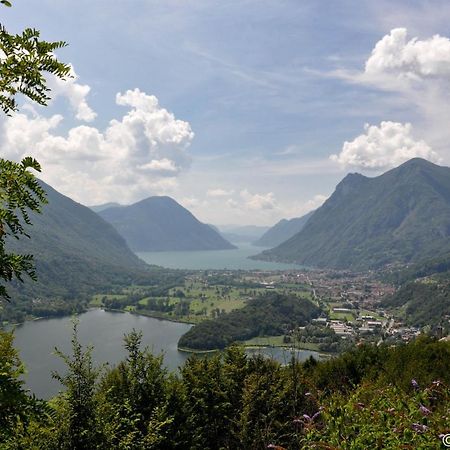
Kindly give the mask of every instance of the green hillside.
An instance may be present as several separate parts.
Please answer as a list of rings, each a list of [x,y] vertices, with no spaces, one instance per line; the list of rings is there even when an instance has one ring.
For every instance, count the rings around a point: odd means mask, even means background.
[[[235,342],[247,340],[257,336],[276,336],[287,330],[306,325],[313,318],[319,317],[321,310],[308,300],[292,295],[279,294],[274,292],[263,295],[248,302],[246,306],[223,315],[216,319],[204,321],[198,324],[180,338],[179,347],[200,350],[223,349]]]
[[[231,249],[235,247],[208,225],[201,223],[186,209],[169,197],[161,196],[155,196],[143,200],[134,204],[127,206],[108,208],[99,212],[100,216],[113,225],[125,239],[132,250],[137,251],[182,251]]]
[[[13,301],[0,312],[0,319],[11,318],[11,308],[17,312],[30,311],[29,304],[33,303],[36,314],[50,310],[64,311],[69,303],[78,304],[80,300],[93,293],[116,284],[130,283],[137,278],[148,275],[150,267],[138,258],[127,246],[125,241],[112,226],[88,208],[77,203],[42,182],[49,202],[42,209],[42,214],[32,214],[31,219],[33,225],[26,228],[31,239],[9,240],[6,246],[18,253],[34,255],[38,279],[37,283],[25,278],[25,284],[13,283],[8,288]]]
[[[348,174],[338,185],[334,193],[313,215],[301,232],[274,249],[263,252],[259,257],[263,259],[294,262],[311,266],[362,270],[378,268],[389,264],[414,263],[425,259],[443,257],[450,254],[450,168],[438,166],[422,159],[416,158],[378,177],[370,178],[357,174]]]
[[[402,287],[394,294],[384,299],[381,305],[386,308],[396,308],[407,324],[422,327],[428,325],[434,327],[443,327],[444,333],[450,332],[450,281],[430,278],[409,283]]]

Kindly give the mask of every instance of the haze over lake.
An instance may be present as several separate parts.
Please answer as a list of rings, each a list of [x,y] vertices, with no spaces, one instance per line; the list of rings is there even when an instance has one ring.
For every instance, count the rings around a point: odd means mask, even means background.
[[[277,270],[298,269],[304,267],[294,264],[290,264],[253,260],[248,258],[261,252],[266,248],[253,246],[249,244],[239,244],[238,249],[226,250],[192,251],[148,252],[138,252],[137,255],[143,260],[149,264],[153,264],[172,269],[213,270],[220,270],[224,269],[237,270]]]

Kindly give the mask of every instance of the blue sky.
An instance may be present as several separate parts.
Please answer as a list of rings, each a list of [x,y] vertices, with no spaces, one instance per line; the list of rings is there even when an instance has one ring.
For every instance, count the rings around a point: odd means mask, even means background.
[[[70,46],[58,52],[59,58],[72,64],[77,77],[68,88],[54,83],[56,97],[48,108],[24,107],[19,117],[3,120],[0,147],[6,157],[17,158],[28,152],[38,157],[44,167],[43,178],[62,192],[87,205],[113,201],[128,203],[152,195],[170,195],[194,212],[200,220],[216,224],[272,224],[282,218],[299,216],[321,204],[348,171],[375,175],[417,155],[442,163],[447,163],[448,81],[450,77],[449,2],[249,0],[217,1],[164,0],[104,1],[26,0],[2,11],[2,23],[15,33],[27,26],[39,28],[46,40],[66,40]]]

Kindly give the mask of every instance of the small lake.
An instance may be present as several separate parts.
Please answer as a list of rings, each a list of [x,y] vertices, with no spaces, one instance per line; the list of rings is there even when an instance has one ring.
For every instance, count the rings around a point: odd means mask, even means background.
[[[206,270],[210,269],[215,270],[220,270],[224,269],[233,270],[277,270],[300,269],[305,267],[292,264],[252,260],[247,258],[262,252],[265,248],[253,246],[249,244],[239,244],[239,248],[228,250],[190,251],[150,252],[138,252],[137,255],[143,260],[149,264],[155,264],[166,268],[177,269]]]
[[[104,311],[100,309],[94,309],[78,316],[79,324],[79,339],[82,345],[94,345],[93,358],[96,365],[104,363],[116,364],[127,355],[123,347],[123,336],[134,329],[142,331],[143,335],[142,344],[150,348],[155,355],[164,354],[164,366],[175,372],[186,360],[191,354],[178,351],[177,344],[180,337],[192,327],[188,324],[179,323],[126,313]],[[15,347],[19,350],[22,361],[25,365],[27,372],[25,378],[26,386],[38,397],[47,399],[57,394],[61,387],[60,383],[50,377],[53,370],[63,374],[66,368],[61,359],[54,354],[55,346],[65,354],[71,354],[71,343],[72,323],[70,317],[46,319],[27,322],[15,328]],[[259,353],[275,359],[282,363],[288,363],[292,355],[291,350],[280,348],[252,348],[247,350],[247,354],[251,355]],[[310,356],[319,357],[317,353],[304,350],[297,350],[296,355],[299,360],[305,360]]]
[[[153,318],[126,313],[107,312],[99,309],[95,309],[79,315],[79,340],[84,345],[94,345],[93,358],[97,364],[108,362],[113,365],[125,358],[126,352],[123,347],[123,336],[135,329],[143,332],[142,344],[147,346],[156,354],[165,353],[164,364],[169,370],[176,370],[187,359],[188,354],[178,351],[177,344],[180,337],[190,329],[192,325],[160,320]],[[52,379],[51,374],[53,370],[64,374],[65,366],[61,359],[54,354],[55,346],[64,353],[71,354],[71,345],[72,323],[70,317],[59,318],[45,319],[27,322],[16,327],[15,334],[15,346],[20,352],[20,356],[26,367],[27,373],[25,379],[27,387],[39,397],[48,398],[56,394],[61,387],[57,381]]]

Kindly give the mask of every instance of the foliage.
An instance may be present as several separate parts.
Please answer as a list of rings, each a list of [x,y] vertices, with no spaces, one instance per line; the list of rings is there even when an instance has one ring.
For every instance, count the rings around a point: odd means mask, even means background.
[[[302,326],[320,314],[320,310],[309,300],[292,295],[285,295],[273,292],[249,301],[247,305],[242,308],[223,315],[216,319],[205,321],[197,325],[180,338],[179,347],[204,350],[213,349],[222,349],[230,345],[234,342],[247,340],[257,336],[273,336],[281,334],[285,331],[294,329],[298,326]]]
[[[39,212],[41,204],[46,201],[45,192],[29,169],[40,171],[40,165],[33,158],[24,158],[19,164],[11,161],[0,159],[0,277],[5,283],[16,279],[23,282],[22,274],[28,274],[32,279],[36,279],[32,255],[28,254],[22,255],[6,251],[5,246],[6,237],[11,236],[17,239],[21,236],[28,236],[22,223],[22,219],[27,225],[31,224],[29,211]],[[6,288],[3,284],[0,288],[0,297],[9,298]]]
[[[17,110],[16,94],[22,94],[38,104],[45,105],[50,98],[48,94],[49,90],[46,84],[45,73],[52,74],[59,78],[63,79],[69,76],[70,66],[58,61],[54,54],[55,50],[65,47],[66,43],[62,41],[54,42],[47,42],[39,39],[40,35],[38,30],[27,28],[20,34],[9,34],[4,26],[0,24],[0,108],[7,114]],[[12,6],[7,2],[1,2],[7,6]]]
[[[412,395],[392,385],[385,386],[377,384],[362,384],[349,397],[338,394],[325,402],[320,412],[320,420],[305,422],[304,434],[301,438],[299,444],[303,448],[332,448],[359,449],[397,449],[401,448],[430,449],[441,449],[442,445],[439,431],[448,432],[449,414],[450,390],[438,380],[423,389],[419,390]]]
[[[53,52],[65,46],[64,42],[47,42],[39,39],[40,34],[37,30],[27,29],[21,34],[16,35],[8,33],[4,26],[0,23],[0,107],[7,115],[18,109],[16,95],[21,94],[38,104],[45,105],[49,99],[45,74],[51,74],[62,79],[69,75],[70,66],[58,61]],[[22,235],[26,235],[22,221],[30,225],[29,211],[39,212],[41,204],[45,202],[45,193],[29,169],[40,171],[38,162],[28,157],[17,163],[0,158],[0,277],[3,282],[9,282],[15,279],[22,281],[22,274],[26,274],[32,278],[36,278],[32,255],[28,254],[21,255],[13,252],[8,252],[5,248],[5,240],[8,235],[18,238]],[[0,297],[9,298],[6,288],[3,284],[0,288]],[[11,6],[11,2],[4,0],[0,2],[4,6]]]
[[[334,449],[399,448],[441,448],[440,435],[450,433],[450,343],[424,338],[396,347],[363,346],[327,361],[309,360],[302,364],[294,359],[285,366],[260,356],[247,357],[241,348],[232,347],[209,358],[190,357],[178,374],[169,374],[162,366],[162,359],[141,348],[141,335],[134,331],[125,337],[126,358],[115,367],[107,368],[97,384],[97,371],[93,368],[89,350],[83,350],[76,339],[76,326],[73,341],[73,355],[65,357],[68,373],[62,379],[66,391],[42,406],[38,415],[25,406],[31,399],[21,388],[12,390],[11,405],[7,433],[2,430],[1,448],[12,449],[30,448],[51,450],[70,448],[111,449],[202,449],[259,450],[274,448],[290,450],[324,448]],[[10,380],[16,380],[20,363],[12,347],[12,335],[6,335],[5,345],[0,346],[0,361],[15,361]]]
[[[384,298],[380,306],[388,308],[402,308],[405,322],[410,325],[422,327],[428,325],[434,327],[444,327],[444,331],[448,331],[450,327],[446,318],[450,317],[450,280],[438,280],[428,279],[409,283],[402,287],[391,296]]]
[[[99,370],[93,367],[92,356],[92,346],[84,350],[78,339],[77,327],[78,323],[75,319],[73,323],[72,348],[72,355],[66,355],[55,348],[56,354],[63,359],[67,368],[67,373],[63,375],[54,372],[53,376],[66,388],[61,400],[60,410],[64,418],[63,423],[59,432],[59,444],[62,449],[88,450],[99,441],[99,431],[97,427],[96,402],[94,396]]]
[[[29,399],[23,387],[23,382],[20,378],[24,371],[23,365],[21,364],[18,353],[13,346],[13,334],[0,330],[0,444],[4,438],[10,435],[19,422],[26,420],[29,404]]]
[[[153,356],[148,349],[141,350],[142,333],[134,331],[124,337],[124,345],[128,355],[126,359],[106,374],[102,380],[99,395],[102,404],[101,409],[101,416],[110,448],[153,448],[164,439],[166,429],[172,420],[166,415],[166,372],[162,367],[162,356],[158,357]]]

